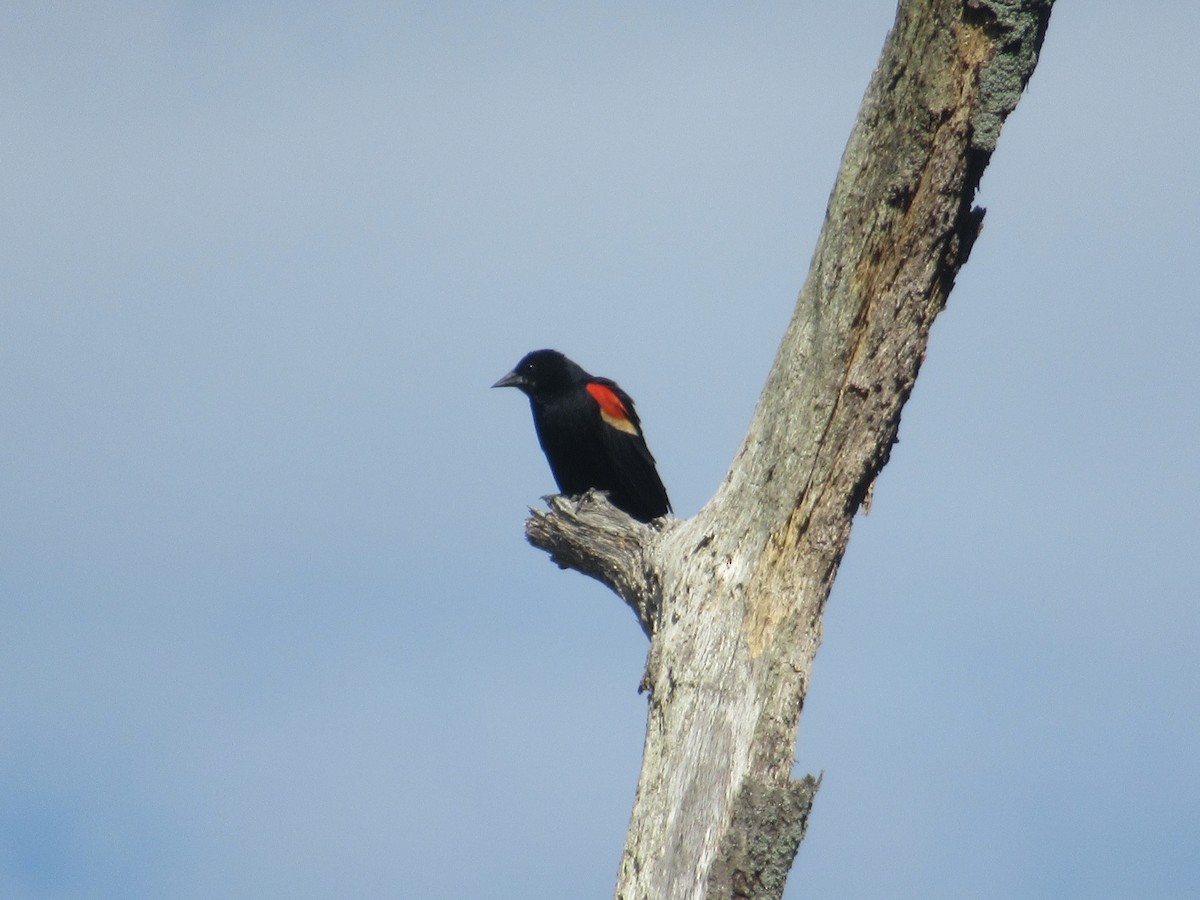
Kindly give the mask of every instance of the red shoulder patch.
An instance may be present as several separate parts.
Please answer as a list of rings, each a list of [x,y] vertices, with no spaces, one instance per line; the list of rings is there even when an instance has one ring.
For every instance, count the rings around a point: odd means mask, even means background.
[[[599,405],[602,419],[611,426],[636,436],[639,432],[634,424],[630,419],[624,404],[616,393],[605,385],[595,382],[587,382],[586,389]]]
[[[600,406],[602,411],[611,417],[628,420],[628,414],[620,398],[609,388],[601,383],[589,382],[586,386],[587,390]]]

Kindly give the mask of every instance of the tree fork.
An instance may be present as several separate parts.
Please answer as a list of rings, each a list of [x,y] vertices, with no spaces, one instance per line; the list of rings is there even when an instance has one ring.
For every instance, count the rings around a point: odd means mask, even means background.
[[[848,540],[852,521],[887,459],[927,346],[928,333],[979,233],[983,212],[971,204],[1000,132],[1036,65],[1054,0],[902,0],[848,143],[804,286],[742,445],[716,494],[693,519],[641,525],[592,494],[577,501],[555,498],[527,521],[527,538],[557,562],[603,581],[629,603],[651,642],[643,684],[650,695],[644,760],[615,892],[621,900],[780,898],[820,782],[791,778],[798,721],[821,631],[824,605]]]

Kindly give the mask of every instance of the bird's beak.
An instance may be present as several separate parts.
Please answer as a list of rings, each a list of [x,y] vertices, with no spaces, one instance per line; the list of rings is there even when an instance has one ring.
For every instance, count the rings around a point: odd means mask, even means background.
[[[492,388],[509,387],[513,387],[522,388],[526,383],[524,378],[517,371],[511,371],[505,375],[494,384],[493,383]]]

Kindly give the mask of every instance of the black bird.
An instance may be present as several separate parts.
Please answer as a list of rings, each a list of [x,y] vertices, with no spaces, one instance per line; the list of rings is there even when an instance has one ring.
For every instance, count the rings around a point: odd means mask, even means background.
[[[611,503],[644,523],[672,511],[669,500],[646,443],[632,399],[610,379],[592,376],[557,350],[532,351],[492,387],[516,387],[529,397],[537,435],[561,494],[578,497],[592,488],[607,492]]]

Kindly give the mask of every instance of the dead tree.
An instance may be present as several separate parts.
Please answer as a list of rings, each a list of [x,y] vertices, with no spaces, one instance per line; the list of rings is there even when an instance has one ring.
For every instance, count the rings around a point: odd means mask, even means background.
[[[650,696],[644,759],[616,889],[621,899],[780,898],[818,787],[816,778],[791,779],[798,722],[821,632],[823,608],[850,535],[851,523],[887,458],[926,349],[929,331],[980,231],[984,211],[972,205],[980,177],[1037,61],[1053,0],[902,0],[841,163],[811,267],[743,443],[717,493],[694,518],[643,526],[595,496],[551,499],[549,512],[534,512],[527,524],[527,538],[561,564],[603,581],[631,606],[651,642],[642,685]]]

